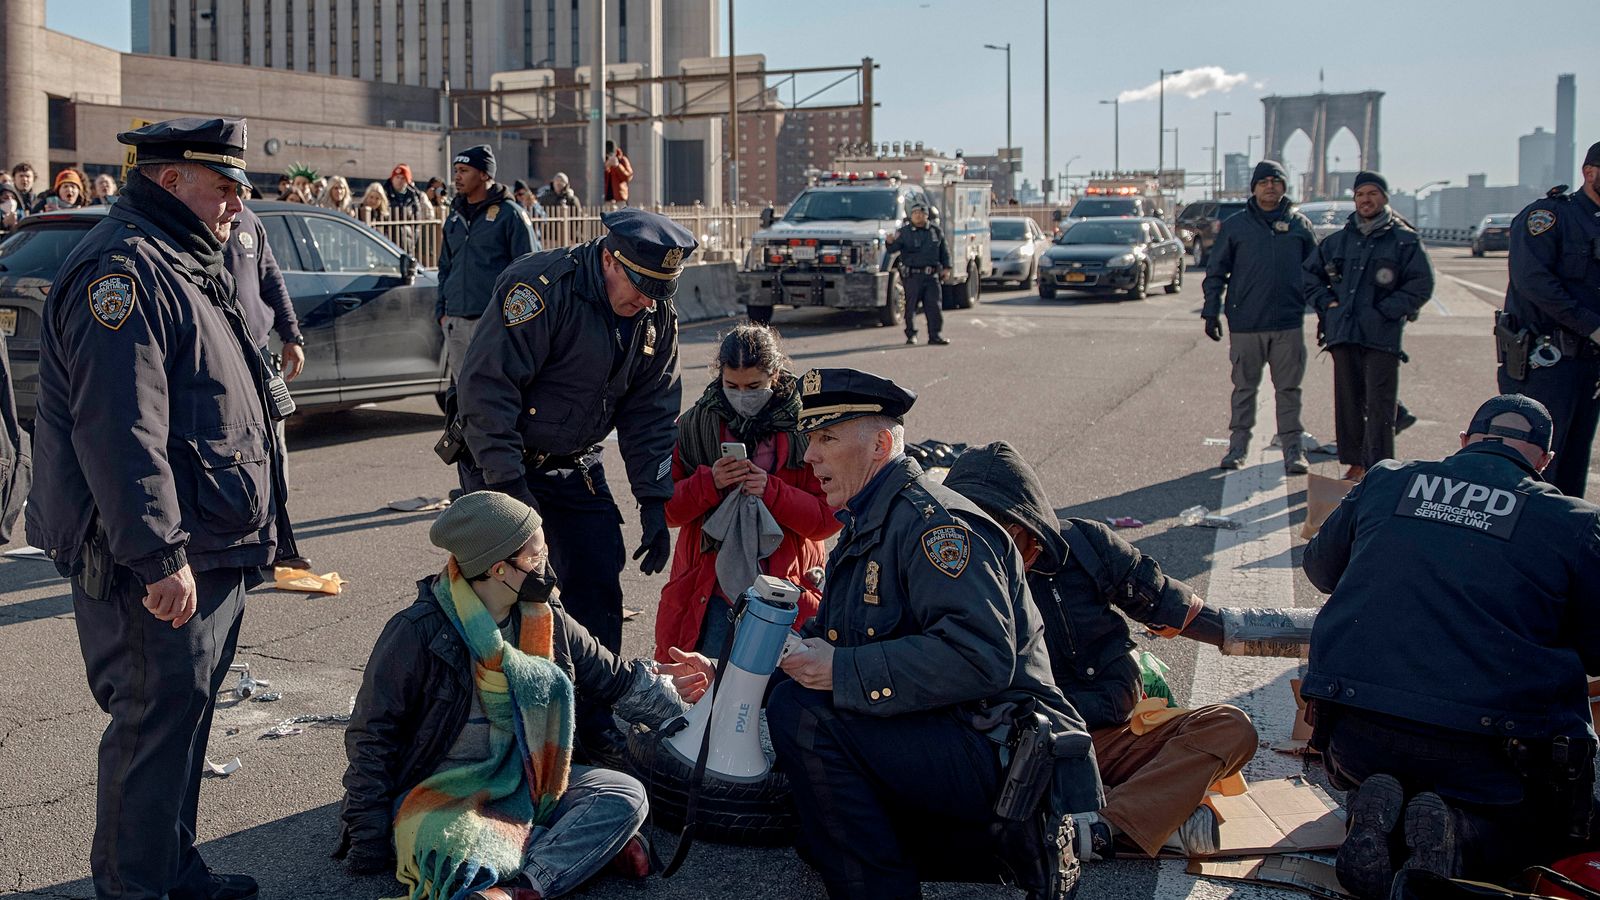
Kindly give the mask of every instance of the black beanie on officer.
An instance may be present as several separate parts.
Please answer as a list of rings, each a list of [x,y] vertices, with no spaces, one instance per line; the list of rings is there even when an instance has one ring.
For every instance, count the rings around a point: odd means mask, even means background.
[[[1250,182],[1250,187],[1252,191],[1257,183],[1268,178],[1276,178],[1288,185],[1288,173],[1281,163],[1268,159],[1264,159],[1255,166]]]
[[[453,158],[453,162],[468,165],[485,173],[488,178],[493,179],[496,173],[496,162],[490,147],[485,144],[467,148],[457,153]]]
[[[1372,171],[1361,171],[1355,177],[1352,187],[1353,192],[1368,184],[1375,186],[1382,191],[1386,198],[1390,195],[1389,186],[1385,178],[1379,173]]]

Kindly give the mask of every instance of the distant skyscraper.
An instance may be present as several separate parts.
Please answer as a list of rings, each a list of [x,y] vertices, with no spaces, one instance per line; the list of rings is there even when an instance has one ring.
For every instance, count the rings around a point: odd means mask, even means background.
[[[1537,126],[1532,133],[1520,137],[1518,144],[1518,185],[1542,192],[1557,183],[1555,172],[1556,135]]]
[[[1575,148],[1575,75],[1563,74],[1558,77],[1556,96],[1556,113],[1553,182],[1576,185]]]
[[[1247,193],[1251,167],[1248,155],[1243,153],[1227,153],[1224,157],[1224,191],[1231,193]]]

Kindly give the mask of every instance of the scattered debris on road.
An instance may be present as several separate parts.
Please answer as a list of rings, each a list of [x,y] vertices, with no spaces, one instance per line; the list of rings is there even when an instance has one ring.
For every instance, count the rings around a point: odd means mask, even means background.
[[[1118,517],[1106,517],[1105,521],[1112,527],[1121,529],[1138,528],[1144,528],[1146,523],[1136,518],[1127,516],[1122,516]]]
[[[275,702],[282,699],[282,693],[277,691],[272,691],[255,695],[252,699],[252,702],[265,703]]]
[[[387,508],[396,511],[411,512],[441,510],[446,508],[451,504],[448,498],[419,496],[413,498],[390,501],[386,504]]]
[[[1203,446],[1221,446],[1225,447],[1230,445],[1230,441],[1225,438],[1208,437],[1203,440]]]
[[[205,767],[202,773],[203,777],[216,777],[225,778],[242,768],[242,761],[238,756],[225,763],[219,764],[207,757],[205,761]]]
[[[1213,513],[1206,507],[1202,505],[1197,505],[1184,509],[1179,514],[1180,524],[1187,526],[1196,526],[1231,530],[1239,528],[1241,523],[1231,517]]]
[[[234,694],[240,701],[249,699],[261,689],[271,685],[270,680],[253,678],[249,663],[236,663],[229,666],[229,672],[239,672],[240,676],[233,689]]]
[[[4,552],[4,556],[12,558],[37,560],[46,562],[50,561],[42,549],[30,545],[26,545],[21,547],[10,550]]]
[[[318,575],[308,570],[280,566],[275,568],[275,588],[281,591],[337,595],[341,593],[343,585],[349,582],[341,577],[338,572],[332,572],[322,575]]]

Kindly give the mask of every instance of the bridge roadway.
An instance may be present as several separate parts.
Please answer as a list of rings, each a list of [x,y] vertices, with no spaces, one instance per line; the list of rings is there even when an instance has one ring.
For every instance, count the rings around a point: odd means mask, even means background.
[[[1065,295],[1051,302],[1019,291],[990,290],[976,309],[946,313],[951,347],[903,347],[898,330],[876,328],[863,318],[816,311],[779,313],[777,320],[797,367],[847,364],[889,375],[922,395],[907,427],[910,438],[981,442],[1006,437],[1034,461],[1062,514],[1137,517],[1148,525],[1123,533],[1209,597],[1223,604],[1319,606],[1321,598],[1298,569],[1305,498],[1303,478],[1283,479],[1276,451],[1256,442],[1249,468],[1228,475],[1215,468],[1223,450],[1205,441],[1227,436],[1227,351],[1201,334],[1199,271],[1191,271],[1182,292],[1136,302]],[[389,511],[387,500],[446,493],[454,477],[429,451],[442,423],[430,400],[322,415],[291,424],[293,503],[304,549],[325,570],[336,570],[350,582],[339,598],[257,591],[249,601],[239,658],[284,694],[279,702],[226,705],[218,711],[209,749],[213,760],[242,759],[241,772],[204,783],[200,828],[206,857],[217,870],[250,872],[262,881],[263,897],[392,897],[398,886],[386,879],[349,880],[327,856],[335,841],[344,757],[341,727],[311,726],[293,738],[258,740],[261,731],[289,715],[346,711],[373,642],[387,617],[414,599],[413,582],[442,563],[426,536],[433,514]],[[96,741],[106,721],[85,688],[67,588],[45,563],[0,556],[0,891],[28,898],[86,897]],[[1474,260],[1463,247],[1432,251],[1440,278],[1436,298],[1408,330],[1401,394],[1422,421],[1398,438],[1401,456],[1448,454],[1475,405],[1494,391],[1491,319],[1506,284],[1504,255]],[[1141,640],[1171,665],[1174,691],[1183,702],[1232,702],[1252,712],[1267,743],[1287,734],[1293,709],[1286,685],[1293,661],[1232,659],[1186,641]],[[800,898],[821,896],[821,884],[791,851],[703,845],[676,878],[643,889],[657,898]],[[1083,900],[1260,895],[1265,889],[1192,879],[1176,862],[1120,861],[1088,869]],[[649,654],[655,603],[665,576],[646,578],[630,567],[624,581],[629,606],[643,611],[624,627],[627,653]],[[1305,381],[1305,423],[1323,441],[1332,440],[1332,364],[1327,354],[1316,354]],[[684,339],[686,402],[698,397],[721,322],[689,326]],[[1176,513],[1196,503],[1239,516],[1247,525],[1237,533],[1182,527]],[[1301,770],[1300,762],[1263,748],[1246,774],[1257,779]],[[936,885],[928,897],[1020,897],[998,886]],[[633,885],[601,881],[586,897],[641,897]],[[637,537],[637,512],[625,501],[626,536]],[[1323,462],[1316,471],[1336,476],[1335,463]]]

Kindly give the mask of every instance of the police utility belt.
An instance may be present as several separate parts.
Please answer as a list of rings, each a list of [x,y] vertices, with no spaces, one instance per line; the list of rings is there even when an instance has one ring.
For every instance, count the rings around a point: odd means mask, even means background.
[[[900,268],[907,274],[914,274],[929,275],[936,274],[942,270],[937,266],[910,266],[902,265]]]
[[[595,445],[571,453],[561,454],[526,448],[522,451],[522,460],[525,471],[529,473],[550,471],[562,469],[587,469],[603,451],[602,447]],[[447,466],[461,463],[472,464],[473,460],[467,445],[459,416],[450,414],[444,433],[434,446],[434,452]]]
[[[1556,365],[1566,358],[1580,358],[1600,355],[1600,350],[1589,338],[1559,327],[1546,334],[1538,335],[1526,327],[1522,327],[1512,315],[1502,310],[1495,313],[1495,330],[1497,357],[1513,380],[1525,380],[1530,368],[1544,368]]]

